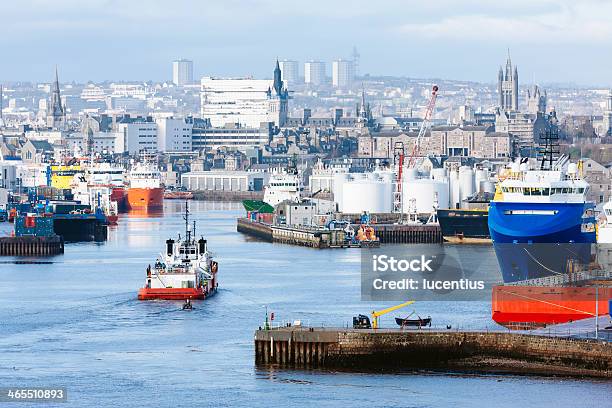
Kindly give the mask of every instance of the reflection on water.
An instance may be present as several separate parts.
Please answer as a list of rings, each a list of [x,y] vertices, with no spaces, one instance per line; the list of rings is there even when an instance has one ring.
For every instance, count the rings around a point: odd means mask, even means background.
[[[122,215],[129,218],[158,218],[163,217],[164,213],[163,208],[158,208],[154,209],[132,209]]]
[[[283,370],[264,372],[254,368],[253,331],[265,320],[265,310],[273,311],[279,321],[299,320],[314,325],[349,325],[354,315],[389,306],[386,302],[361,302],[360,297],[360,250],[321,250],[253,241],[236,232],[235,218],[245,213],[239,203],[189,202],[193,217],[219,263],[219,293],[204,302],[195,302],[193,311],[183,312],[178,302],[136,300],[137,292],[144,282],[146,268],[163,248],[165,239],[182,232],[184,201],[165,201],[163,215],[122,215],[117,226],[109,230],[109,240],[103,244],[83,243],[66,245],[65,254],[52,258],[52,264],[12,264],[19,259],[7,257],[0,268],[0,384],[28,386],[54,383],[68,388],[69,407],[119,406],[153,405],[158,406],[304,406],[333,407],[347,405],[378,407],[401,406],[505,407],[550,405],[551,401],[563,401],[557,406],[601,406],[601,396],[609,395],[611,384],[581,381],[499,376],[465,377],[416,373],[407,375],[373,373],[367,374]],[[451,324],[453,328],[492,328],[490,302],[475,302],[418,302],[411,306],[419,315],[431,315],[439,325]],[[382,325],[394,325],[392,314],[382,319]]]

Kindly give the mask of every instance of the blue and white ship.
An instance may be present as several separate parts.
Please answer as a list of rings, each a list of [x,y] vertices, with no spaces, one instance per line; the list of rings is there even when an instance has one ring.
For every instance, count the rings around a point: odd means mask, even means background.
[[[505,283],[515,282],[571,273],[579,265],[587,265],[591,258],[591,245],[596,242],[594,203],[588,201],[589,184],[582,178],[581,164],[571,163],[568,156],[562,156],[553,161],[552,152],[547,163],[545,158],[538,169],[533,169],[525,159],[513,163],[504,179],[499,182],[494,200],[490,204],[488,222],[491,236],[503,277]]]

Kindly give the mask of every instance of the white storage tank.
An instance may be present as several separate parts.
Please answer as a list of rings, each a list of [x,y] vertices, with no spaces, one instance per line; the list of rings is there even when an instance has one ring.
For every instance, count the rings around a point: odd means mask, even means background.
[[[352,176],[348,173],[337,173],[333,175],[333,180],[334,200],[338,205],[339,210],[342,208],[343,186],[347,180],[351,180]]]
[[[431,172],[431,178],[435,180],[440,180],[440,181],[444,180],[448,178],[447,174],[447,170],[444,168],[433,168]]]
[[[459,176],[459,172],[456,170],[450,170],[449,179],[449,192],[450,208],[459,208],[461,201],[460,189]]]
[[[489,173],[487,169],[476,169],[474,173],[475,182],[475,186],[478,190],[478,192],[482,192],[481,187],[483,182],[489,179]]]
[[[404,168],[403,173],[403,178],[404,180],[408,180],[417,179],[418,177],[418,169],[414,168]]]
[[[473,170],[469,167],[465,166],[461,166],[459,170],[460,197],[461,201],[462,201],[470,197],[475,193],[474,178],[474,174]]]
[[[416,208],[418,213],[423,214],[432,213],[437,195],[437,206],[442,209],[449,208],[449,192],[448,183],[441,181],[429,179],[415,179],[405,181],[402,186],[403,192],[402,197],[404,212],[409,212],[410,203],[413,198],[416,202]]]
[[[388,213],[392,211],[392,183],[385,181],[382,179],[369,176],[362,177],[356,179],[345,181],[342,187],[342,195],[340,211],[344,213],[362,213],[364,210],[372,213]]]

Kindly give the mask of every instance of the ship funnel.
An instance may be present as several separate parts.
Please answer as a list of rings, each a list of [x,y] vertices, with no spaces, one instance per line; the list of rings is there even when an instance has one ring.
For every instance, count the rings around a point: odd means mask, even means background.
[[[198,240],[199,248],[199,252],[200,254],[204,254],[207,250],[207,240],[200,238],[199,242]]]
[[[173,251],[173,246],[175,241],[171,239],[169,239],[166,241],[167,249],[167,255],[170,256],[172,255]]]

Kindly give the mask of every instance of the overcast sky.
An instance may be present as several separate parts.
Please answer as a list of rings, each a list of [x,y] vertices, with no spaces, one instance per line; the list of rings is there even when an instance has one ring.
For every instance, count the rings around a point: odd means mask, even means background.
[[[612,84],[612,0],[511,0],[504,2],[489,0],[437,0],[421,1],[399,0],[312,0],[308,1],[240,0],[25,0],[14,1],[1,0],[0,45],[0,81],[22,80],[49,81],[56,63],[59,67],[61,81],[112,80],[162,80],[171,78],[171,60],[182,57],[194,60],[195,77],[205,75],[270,77],[275,58],[332,60],[341,57],[349,57],[354,45],[361,55],[361,72],[370,74],[471,80],[493,82],[500,64],[504,64],[508,47],[523,84],[557,82],[608,86]]]

